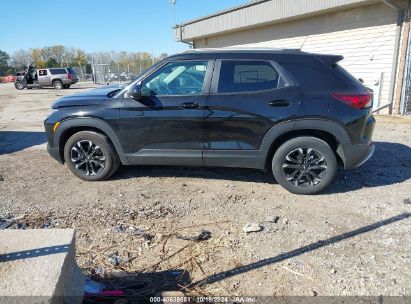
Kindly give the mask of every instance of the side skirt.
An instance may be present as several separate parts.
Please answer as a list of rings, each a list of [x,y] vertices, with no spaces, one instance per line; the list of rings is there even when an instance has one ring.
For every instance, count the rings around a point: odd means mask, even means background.
[[[264,169],[265,163],[265,158],[260,150],[254,151],[249,151],[223,150],[219,151],[197,150],[152,149],[144,149],[134,154],[126,154],[130,165],[170,165],[193,166],[228,167],[250,168],[259,169]]]

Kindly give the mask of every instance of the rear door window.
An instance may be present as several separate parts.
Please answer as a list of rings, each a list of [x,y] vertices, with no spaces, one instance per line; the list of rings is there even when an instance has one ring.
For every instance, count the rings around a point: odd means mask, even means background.
[[[48,72],[47,74],[47,70],[39,70],[38,74],[40,75],[38,76],[47,76]]]
[[[218,86],[218,92],[221,93],[256,91],[278,88],[279,75],[269,61],[245,61],[223,60],[221,64],[220,74]]]

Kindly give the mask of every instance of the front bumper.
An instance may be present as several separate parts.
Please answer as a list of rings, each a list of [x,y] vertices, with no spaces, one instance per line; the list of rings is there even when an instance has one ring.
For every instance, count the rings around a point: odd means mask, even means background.
[[[51,147],[48,143],[47,145],[47,150],[50,155],[51,156],[60,163],[62,164],[64,163],[60,155],[60,152],[58,147]]]

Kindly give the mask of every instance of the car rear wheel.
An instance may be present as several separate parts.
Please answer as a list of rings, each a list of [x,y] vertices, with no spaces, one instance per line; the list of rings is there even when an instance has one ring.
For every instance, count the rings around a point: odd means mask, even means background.
[[[61,90],[63,87],[63,85],[61,81],[60,80],[56,80],[54,81],[53,82],[53,87],[56,89]]]
[[[87,131],[82,131],[71,136],[66,143],[64,149],[64,155],[65,161],[70,171],[78,177],[87,181],[97,181],[106,179],[116,172],[120,164],[117,154],[106,136],[99,133]]]
[[[15,88],[18,90],[23,90],[25,87],[24,83],[20,81],[17,81],[15,84]]]
[[[279,184],[289,191],[296,194],[312,194],[320,192],[330,185],[334,179],[337,168],[337,162],[335,154],[327,143],[319,138],[311,137],[297,137],[286,142],[278,148],[272,160],[272,171],[275,178]]]

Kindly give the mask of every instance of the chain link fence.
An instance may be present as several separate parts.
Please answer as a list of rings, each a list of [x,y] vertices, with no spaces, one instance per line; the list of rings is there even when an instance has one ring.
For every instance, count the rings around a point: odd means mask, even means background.
[[[403,89],[402,100],[401,111],[401,115],[411,115],[411,75],[409,67],[408,70],[407,77],[405,78],[404,91]]]
[[[91,66],[91,75],[86,74],[86,82],[90,79],[95,83],[102,84],[107,84],[115,82],[129,82],[131,81],[151,66],[159,61],[158,59],[151,59],[153,60],[148,60],[136,62],[132,64],[128,63],[118,64],[114,62],[110,62],[92,61]]]
[[[410,44],[409,48],[409,51],[407,56],[406,67],[404,75],[404,80],[402,92],[401,97],[401,102],[400,111],[401,115],[411,115],[411,66],[410,68],[411,60],[411,49],[410,51],[411,46]]]
[[[131,64],[124,63],[122,64],[116,64],[115,62],[105,61],[92,60],[91,64],[87,66],[72,66],[80,82],[93,82],[97,84],[106,84],[118,82],[128,82],[132,80],[154,64],[158,62],[161,59],[150,59],[152,60],[138,61]]]

